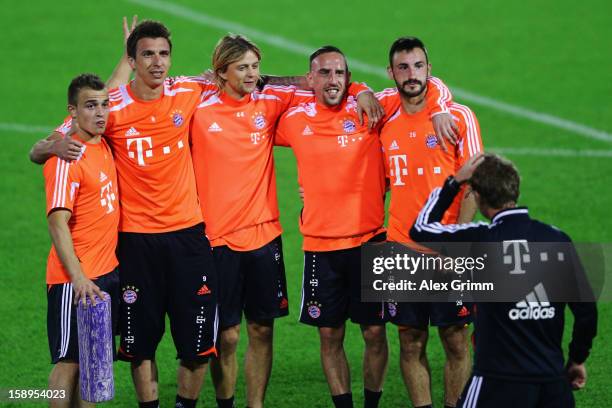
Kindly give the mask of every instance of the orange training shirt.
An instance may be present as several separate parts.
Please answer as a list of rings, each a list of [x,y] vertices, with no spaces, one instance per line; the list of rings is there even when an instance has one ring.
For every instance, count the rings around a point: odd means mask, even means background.
[[[452,103],[447,108],[460,129],[458,142],[455,147],[447,143],[449,151],[445,153],[440,147],[434,134],[432,123],[427,108],[415,114],[408,114],[401,108],[390,118],[381,130],[381,140],[384,152],[386,173],[390,183],[391,198],[389,210],[388,241],[411,243],[408,233],[413,223],[433,188],[440,186],[447,177],[455,173],[468,159],[482,150],[482,144],[478,121],[471,110],[463,105]],[[456,223],[463,195],[460,194],[445,215],[442,223]]]
[[[367,124],[359,125],[355,99],[350,96],[336,108],[317,103],[313,96],[310,101],[288,110],[280,119],[276,135],[276,144],[291,147],[296,157],[298,170],[298,183],[304,190],[304,205],[299,221],[300,230],[304,236],[303,247],[304,251],[331,251],[355,247],[383,231],[385,183],[380,141],[377,131],[368,132]]]
[[[282,233],[279,217],[273,156],[274,129],[279,116],[291,106],[312,99],[312,92],[299,90],[292,86],[275,86],[267,85],[262,90],[251,93],[239,101],[222,92],[211,96],[203,95],[202,100],[195,113],[191,128],[191,145],[198,193],[207,234],[213,247],[227,245],[234,250],[245,251],[258,249]],[[352,84],[350,90],[353,95],[369,89],[366,85]]]
[[[119,199],[117,187],[117,177],[112,154],[106,142],[103,140],[96,144],[85,142],[83,152],[80,158],[72,162],[67,162],[54,156],[45,163],[43,170],[45,181],[47,215],[58,209],[66,209],[72,213],[68,223],[76,255],[80,262],[83,273],[90,279],[103,275],[112,271],[119,264],[115,255],[119,220]],[[48,256],[46,279],[47,284],[70,283],[70,278],[60,260],[53,245]]]

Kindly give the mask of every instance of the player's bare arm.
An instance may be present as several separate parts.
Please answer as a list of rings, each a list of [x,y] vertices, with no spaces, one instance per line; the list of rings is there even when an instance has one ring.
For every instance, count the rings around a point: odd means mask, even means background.
[[[377,126],[385,114],[384,109],[372,91],[362,91],[357,96],[359,123],[363,124],[364,120],[364,113],[366,114],[369,120],[368,125],[368,130],[371,131]]]
[[[103,294],[99,287],[95,284],[83,274],[80,263],[75,253],[72,239],[68,225],[68,222],[72,214],[69,210],[57,210],[50,213],[48,217],[48,225],[50,236],[59,258],[67,272],[73,285],[75,304],[81,299],[84,305],[88,296],[94,306],[96,304],[94,294],[103,299]]]
[[[138,20],[137,15],[133,15],[131,25],[128,25],[127,17],[123,16],[123,31],[124,35],[123,52],[121,59],[115,68],[111,76],[106,83],[107,88],[111,89],[127,83],[130,79],[132,71],[128,61],[128,57],[126,47],[127,39],[137,24]]]
[[[448,141],[451,145],[455,146],[457,141],[457,137],[459,130],[458,126],[453,119],[451,114],[444,112],[438,112],[432,116],[432,122],[434,129],[435,135],[439,142],[442,149],[446,152],[449,149],[446,146],[446,141]]]
[[[457,182],[461,183],[469,181],[475,170],[482,162],[485,158],[484,153],[480,152],[471,157],[460,169],[455,175],[454,177]]]
[[[30,160],[37,164],[43,164],[52,156],[56,156],[63,160],[70,161],[76,160],[81,154],[83,145],[82,143],[72,138],[72,134],[74,134],[78,126],[74,120],[73,122],[73,126],[67,135],[65,136],[58,132],[54,132],[46,138],[42,139],[35,143],[30,151],[29,156]]]
[[[261,81],[263,85],[268,85],[291,86],[295,86],[300,89],[310,90],[311,89],[305,76],[282,76],[284,77],[269,75],[261,75]]]
[[[476,214],[477,210],[477,204],[474,195],[469,187],[465,191],[461,202],[460,209],[457,220],[457,224],[462,224],[472,222]]]
[[[462,199],[457,224],[462,224],[471,222],[474,218],[478,209],[474,194],[469,186],[467,186]],[[470,158],[455,175],[455,178],[459,183],[468,182],[478,165],[483,161],[484,157],[483,153],[478,153]]]

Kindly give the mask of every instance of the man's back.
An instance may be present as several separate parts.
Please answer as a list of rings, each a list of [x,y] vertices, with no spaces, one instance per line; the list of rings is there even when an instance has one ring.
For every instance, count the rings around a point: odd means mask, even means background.
[[[480,302],[476,304],[475,323],[475,354],[474,375],[517,381],[546,381],[557,380],[564,375],[564,355],[561,347],[564,324],[564,311],[566,303],[551,302],[549,296],[560,285],[573,285],[573,279],[584,273],[568,236],[558,229],[530,218],[526,207],[518,207],[501,210],[492,219],[491,224],[477,223],[459,225],[443,225],[437,222],[458,192],[457,186],[451,188],[448,180],[443,189],[436,188],[430,196],[410,233],[411,237],[418,242],[472,242],[472,256],[482,256],[484,251],[491,252],[491,248],[498,253],[487,253],[487,266],[480,272],[474,272],[474,279],[485,279],[493,274],[498,282],[500,278],[514,286],[525,288],[524,298],[515,303]],[[596,312],[595,303],[568,303],[575,316],[575,327],[569,354],[572,361],[582,363],[588,354],[596,325]],[[520,272],[512,261],[518,256],[522,262]],[[521,250],[517,252],[512,251],[513,246],[520,246]],[[522,256],[529,251],[529,257]]]
[[[496,215],[487,231],[480,236],[483,241],[491,243],[501,243],[501,245],[487,246],[502,251],[493,258],[502,261],[504,254],[503,243],[521,242],[522,250],[532,249],[529,263],[521,263],[521,272],[507,277],[511,284],[526,288],[523,299],[515,303],[504,303],[484,302],[478,303],[475,322],[475,349],[474,374],[503,379],[520,379],[524,381],[549,381],[558,379],[563,376],[564,357],[561,346],[564,324],[565,303],[549,301],[546,287],[553,277],[544,275],[548,263],[557,262],[557,251],[545,251],[551,255],[544,263],[536,252],[540,252],[545,247],[555,247],[561,251],[568,250],[570,241],[566,234],[548,225],[530,218],[526,208],[516,208],[503,211]],[[514,264],[504,265],[500,261],[498,265],[487,264],[487,270],[482,271],[484,280],[487,273],[510,273]],[[553,271],[559,280],[567,279],[572,271],[563,272],[562,268],[569,265],[570,260],[564,263],[558,263],[558,269]]]

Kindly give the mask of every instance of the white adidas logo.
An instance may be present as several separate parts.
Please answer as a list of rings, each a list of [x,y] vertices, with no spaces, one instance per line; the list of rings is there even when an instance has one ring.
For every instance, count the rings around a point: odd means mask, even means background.
[[[307,135],[312,135],[313,133],[309,126],[306,126],[303,131],[302,134],[302,135],[309,136]]]
[[[223,129],[215,122],[214,122],[209,126],[208,131],[211,132],[221,132]]]
[[[399,146],[396,140],[393,140],[389,148],[390,152],[392,150],[398,150],[399,148]]]
[[[534,290],[528,293],[525,299],[516,303],[516,307],[510,310],[508,314],[511,320],[530,320],[551,319],[555,317],[555,307],[550,306],[550,303],[543,284],[540,281],[534,288]]]
[[[100,174],[100,181],[101,183],[107,180],[107,178],[108,178],[106,174],[101,171]]]
[[[134,127],[130,127],[130,128],[125,134],[126,137],[131,137],[140,135],[140,134]]]

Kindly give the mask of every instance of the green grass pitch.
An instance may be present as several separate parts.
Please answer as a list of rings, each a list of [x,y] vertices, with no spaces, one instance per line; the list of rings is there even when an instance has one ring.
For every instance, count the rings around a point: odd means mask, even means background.
[[[3,204],[0,216],[0,268],[3,278],[0,287],[0,388],[45,389],[50,366],[46,338],[45,263],[50,243],[46,228],[41,167],[29,163],[27,153],[32,144],[65,116],[65,91],[72,76],[89,70],[108,78],[122,51],[121,16],[134,14],[164,21],[173,32],[174,49],[172,74],[195,74],[208,67],[211,51],[217,39],[228,31],[201,18],[203,14],[258,30],[251,37],[264,49],[262,71],[277,74],[301,74],[307,70],[307,57],[287,49],[287,43],[271,41],[280,38],[313,48],[329,43],[339,46],[353,60],[385,68],[388,46],[399,35],[418,35],[428,46],[434,73],[452,87],[521,107],[528,112],[541,112],[604,131],[607,141],[585,136],[588,131],[564,129],[510,114],[489,104],[456,97],[458,101],[471,106],[479,119],[485,147],[530,149],[531,154],[508,154],[523,174],[521,203],[529,205],[534,218],[559,226],[580,242],[612,242],[612,223],[609,218],[612,180],[612,130],[611,5],[605,0],[508,2],[497,0],[414,2],[385,2],[326,0],[295,3],[278,0],[218,2],[190,0],[143,2],[134,0],[2,2],[4,59],[0,69],[3,80],[0,116],[0,195]],[[296,225],[299,206],[294,158],[289,150],[277,150],[276,159],[291,314],[276,325],[275,362],[266,401],[269,407],[329,407],[331,402],[319,362],[317,331],[297,323],[302,262],[301,241]],[[586,389],[575,394],[579,407],[600,407],[612,399],[609,369],[612,306],[600,304],[600,330],[588,363],[589,377]],[[390,359],[382,407],[410,407],[399,371],[397,335],[394,327],[389,325]],[[161,406],[172,406],[175,392],[175,361],[171,342],[166,335],[159,351]],[[356,404],[362,404],[361,356],[364,347],[357,327],[349,325],[346,342]],[[116,398],[107,407],[136,406],[127,364],[116,363]],[[442,404],[442,349],[436,333],[431,331],[429,353],[433,374],[434,405]],[[375,89],[392,86],[384,77],[366,72],[356,64],[352,79],[365,81]],[[201,396],[204,406],[214,406],[214,393],[208,376]],[[244,378],[240,375],[237,392],[238,407],[245,405]],[[38,403],[18,403],[15,407],[42,406]]]

